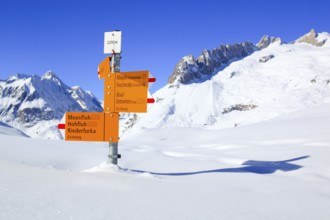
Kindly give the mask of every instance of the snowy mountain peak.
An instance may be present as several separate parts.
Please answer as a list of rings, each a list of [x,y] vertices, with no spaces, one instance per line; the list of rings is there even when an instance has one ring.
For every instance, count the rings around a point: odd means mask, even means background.
[[[59,79],[58,78],[58,77],[55,73],[50,70],[49,70],[40,78],[43,80]]]
[[[36,75],[32,76],[24,75],[22,74],[11,77],[8,80],[0,81],[0,120],[22,131],[32,137],[42,137],[59,138],[60,135],[55,127],[66,111],[104,111],[99,101],[90,93],[88,93],[79,87],[71,88],[61,81],[59,77],[51,71],[47,71],[42,77]],[[51,128],[52,132],[46,132]]]
[[[31,77],[31,76],[19,73],[17,73],[17,74],[12,76],[7,79],[8,84],[9,83],[19,79],[26,79]]]
[[[298,38],[294,43],[307,43],[316,46],[323,46],[327,40],[328,39],[325,39],[319,40],[318,37],[319,34],[313,29],[311,29],[308,33]]]
[[[271,37],[267,35],[264,35],[256,45],[259,49],[263,49],[267,47],[272,43],[277,42],[282,43],[282,42],[281,38],[277,37]]]
[[[41,78],[41,80],[46,80],[51,81],[55,83],[59,86],[61,86],[63,83],[60,79],[55,73],[50,70],[46,72]]]

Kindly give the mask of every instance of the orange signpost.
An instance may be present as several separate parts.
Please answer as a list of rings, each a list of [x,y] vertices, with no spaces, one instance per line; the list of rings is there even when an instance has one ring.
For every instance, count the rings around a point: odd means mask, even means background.
[[[66,112],[65,135],[65,140],[78,141],[103,141],[104,137],[104,113],[92,112]]]
[[[148,79],[149,71],[139,71],[137,72],[122,72],[115,74],[115,95],[114,106],[116,112],[147,112],[147,106],[148,84]]]
[[[147,103],[154,103],[154,98],[148,98],[148,85],[156,81],[148,71],[120,72],[121,31],[105,32],[105,53],[112,53],[112,58],[108,55],[98,66],[98,73],[99,79],[104,79],[104,112],[66,112],[65,119],[65,123],[58,124],[58,129],[65,131],[64,138],[68,141],[102,141],[109,142],[109,146],[110,152],[109,157],[112,164],[117,164],[117,159],[121,157],[118,153],[119,127],[119,112],[147,112]]]
[[[64,124],[59,124],[58,127],[60,129],[64,129],[65,133],[64,137],[66,141],[103,141],[107,142],[112,141],[118,141],[119,119],[119,113],[91,112],[66,112]]]
[[[105,123],[104,128],[104,141],[109,142],[118,142],[119,140],[119,113],[115,112],[111,113],[104,113],[105,117],[104,120]]]
[[[115,86],[115,78],[113,73],[111,73],[110,63],[111,59],[108,55],[99,65],[98,68],[98,73],[99,79],[104,79],[104,112],[115,112],[114,106]]]
[[[111,72],[110,64],[111,60],[111,57],[108,56],[99,64],[98,69],[99,78],[101,78],[105,77],[106,74],[110,74]]]

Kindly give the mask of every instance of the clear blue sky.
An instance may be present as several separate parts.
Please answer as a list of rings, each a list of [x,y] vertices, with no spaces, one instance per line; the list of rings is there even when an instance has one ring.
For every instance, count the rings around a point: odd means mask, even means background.
[[[16,73],[33,74],[41,75],[48,70],[52,70],[69,86],[79,85],[86,90],[91,90],[98,98],[103,99],[103,82],[99,81],[97,75],[97,66],[106,56],[103,52],[103,42],[104,32],[118,29],[123,31],[122,48],[123,52],[122,56],[121,71],[150,70],[157,80],[151,91],[153,92],[165,85],[177,62],[184,56],[190,54],[198,56],[203,49],[212,49],[223,43],[235,43],[245,41],[256,43],[264,35],[279,36],[285,41],[289,42],[308,32],[311,28],[315,28],[317,32],[330,32],[330,0],[279,0],[275,1],[253,0],[225,0],[206,0],[196,1],[178,0],[174,1],[136,0],[37,0],[0,0],[0,79],[5,79]]]

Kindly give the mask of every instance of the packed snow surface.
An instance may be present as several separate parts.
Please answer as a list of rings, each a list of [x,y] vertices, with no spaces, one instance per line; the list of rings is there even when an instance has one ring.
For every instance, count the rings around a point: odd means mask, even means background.
[[[67,142],[60,140],[47,140],[16,137],[0,134],[0,219],[141,219],[145,220],[164,219],[277,219],[309,219],[328,220],[330,215],[330,164],[329,160],[330,150],[330,104],[322,104],[304,110],[286,114],[264,122],[224,129],[178,128],[144,129],[124,135],[119,144],[119,150],[122,155],[118,167],[109,165],[106,160],[108,149],[106,143],[78,142]]]

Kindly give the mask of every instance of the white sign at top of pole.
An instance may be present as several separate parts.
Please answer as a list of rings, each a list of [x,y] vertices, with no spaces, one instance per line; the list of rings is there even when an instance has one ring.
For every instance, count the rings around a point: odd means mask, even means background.
[[[105,32],[104,37],[104,53],[107,54],[112,54],[113,52],[117,53],[121,53],[121,46],[122,32],[118,30],[110,32]]]

